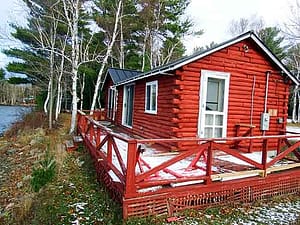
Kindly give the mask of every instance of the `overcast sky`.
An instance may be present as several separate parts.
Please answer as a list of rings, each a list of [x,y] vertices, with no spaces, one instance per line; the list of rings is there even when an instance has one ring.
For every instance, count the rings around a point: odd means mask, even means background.
[[[213,41],[217,43],[230,39],[231,37],[227,30],[232,19],[238,20],[240,18],[248,18],[253,15],[260,17],[262,17],[265,22],[266,26],[282,26],[287,19],[290,13],[290,7],[295,0],[192,0],[192,1],[187,11],[187,15],[193,20],[195,25],[194,30],[196,31],[202,29],[204,30],[204,34],[197,38],[189,37],[183,39],[189,53],[191,53],[194,47],[208,45]],[[17,22],[18,24],[26,22],[23,15],[25,15],[21,0],[0,0],[0,32],[1,36],[6,35],[9,31],[8,24],[11,22]],[[0,48],[8,48],[14,45],[10,40],[0,40]],[[8,61],[2,53],[0,55],[0,69]]]
[[[209,44],[213,41],[219,43],[227,40],[231,38],[230,34],[228,32],[229,25],[232,19],[237,20],[241,18],[248,18],[254,15],[263,19],[266,26],[281,26],[286,22],[290,13],[290,9],[293,4],[292,3],[296,0],[192,0],[192,1],[187,11],[188,14],[194,22],[197,29],[204,29],[204,34],[197,38],[186,38],[185,42],[188,52],[192,51],[195,46],[204,46]]]

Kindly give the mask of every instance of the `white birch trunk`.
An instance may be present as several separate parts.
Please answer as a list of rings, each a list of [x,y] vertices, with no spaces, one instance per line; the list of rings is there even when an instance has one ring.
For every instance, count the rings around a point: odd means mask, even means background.
[[[120,68],[123,69],[124,69],[125,65],[124,47],[124,41],[123,26],[123,22],[121,16],[120,19],[120,61],[119,65],[120,63]]]
[[[80,109],[82,112],[83,108],[83,100],[84,96],[85,82],[85,75],[86,77],[85,73],[83,73],[82,84],[80,94]]]
[[[60,68],[59,74],[57,82],[57,98],[56,105],[55,116],[55,120],[58,120],[59,115],[61,111],[62,93],[62,86],[61,81],[62,83],[62,78],[64,71],[64,62],[65,58],[64,55],[66,44],[66,40],[65,40],[62,51],[62,55],[61,59]]]
[[[144,71],[145,68],[146,54],[147,41],[149,34],[149,30],[148,26],[146,26],[144,39],[143,42],[142,57],[142,66],[141,71]]]
[[[79,0],[71,1],[69,1],[63,0],[64,10],[66,18],[67,19],[69,28],[70,28],[72,48],[71,59],[72,63],[71,67],[72,67],[71,71],[72,75],[72,84],[71,93],[72,97],[71,120],[71,124],[69,133],[71,134],[75,132],[76,127],[77,111],[77,104],[78,100],[77,93],[78,68],[79,64],[79,42],[78,33],[79,11],[79,6],[80,8]],[[73,12],[70,16],[69,11]]]
[[[297,111],[297,121],[299,124],[300,120],[300,103],[299,105],[300,99],[300,93],[298,89],[297,94],[297,100],[298,104]]]
[[[293,93],[293,104],[292,119],[293,123],[296,123],[298,119],[297,120],[297,115],[296,111],[297,107],[297,99],[298,85],[297,85],[294,90]]]
[[[117,30],[119,21],[120,11],[121,13],[122,0],[119,0],[118,5],[117,12],[116,12],[114,29],[112,38],[110,43],[108,47],[107,48],[106,54],[104,58],[100,69],[98,74],[97,81],[95,87],[95,91],[93,97],[91,108],[91,115],[95,109],[96,105],[96,103],[99,93],[98,93],[100,90],[100,86],[105,67],[111,54],[112,48],[114,44],[117,34]]]
[[[53,121],[53,107],[54,101],[53,90],[53,86],[54,66],[54,53],[55,52],[51,51],[50,56],[50,77],[49,84],[50,88],[49,109],[48,121],[49,123],[48,125],[50,130],[52,129]]]
[[[47,92],[47,96],[44,103],[44,111],[47,116],[48,114],[48,106],[50,95],[50,91],[51,85],[49,80],[48,85]]]

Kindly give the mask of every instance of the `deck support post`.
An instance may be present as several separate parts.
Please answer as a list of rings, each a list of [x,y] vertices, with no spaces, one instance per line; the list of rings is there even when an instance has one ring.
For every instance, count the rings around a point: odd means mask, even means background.
[[[128,143],[127,163],[127,170],[126,179],[125,194],[124,192],[125,197],[132,196],[136,193],[136,187],[135,183],[136,183],[135,169],[137,161],[136,155],[137,147],[137,141],[135,140],[129,140]]]
[[[277,147],[276,152],[277,154],[276,155],[280,154],[281,150],[281,147],[282,139],[279,138],[277,142]]]
[[[267,176],[266,170],[267,168],[267,155],[268,143],[268,139],[264,139],[263,141],[262,152],[262,162],[264,173],[263,175],[264,177]]]
[[[206,174],[207,178],[205,182],[206,184],[210,184],[212,181],[211,177],[212,173],[212,161],[213,157],[212,152],[213,145],[213,141],[209,141],[209,145],[207,151],[207,157],[206,170]]]
[[[110,134],[106,134],[108,135],[107,146],[107,159],[109,163],[112,163],[112,138],[113,138]]]

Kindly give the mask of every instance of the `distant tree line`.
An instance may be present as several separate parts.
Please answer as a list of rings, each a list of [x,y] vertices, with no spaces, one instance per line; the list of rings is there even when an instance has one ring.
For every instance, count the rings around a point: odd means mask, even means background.
[[[5,73],[4,69],[0,69],[0,104],[5,105],[26,105],[31,104],[29,105],[35,104],[35,99],[37,91],[37,89],[33,86],[32,85],[28,79],[19,77],[12,77],[8,79],[5,79]]]
[[[185,48],[182,42],[182,37],[191,33],[192,22],[186,17],[185,12],[190,0],[98,0],[49,0],[45,1],[35,0],[23,0],[29,10],[28,22],[26,27],[11,25],[14,30],[12,36],[22,42],[24,47],[7,49],[4,53],[10,57],[19,58],[18,62],[10,62],[6,68],[10,72],[25,74],[33,84],[40,88],[44,103],[43,107],[49,118],[49,128],[51,129],[53,121],[57,120],[61,111],[64,106],[69,106],[72,112],[71,133],[75,130],[77,108],[93,110],[101,105],[100,87],[107,67],[125,68],[145,71],[164,64],[183,56]],[[65,99],[71,99],[67,105],[63,104]]]
[[[26,26],[11,25],[13,29],[12,36],[22,42],[23,48],[13,48],[3,51],[6,55],[20,60],[8,64],[6,70],[10,72],[25,74],[30,82],[39,89],[38,102],[43,102],[43,108],[49,119],[49,128],[51,129],[54,121],[58,119],[61,111],[65,108],[71,110],[72,114],[70,133],[75,132],[77,109],[94,109],[101,106],[101,97],[100,90],[107,67],[116,67],[146,71],[182,57],[185,53],[185,48],[182,42],[184,35],[201,35],[203,30],[192,32],[193,24],[186,14],[186,10],[191,0],[71,0],[49,0],[45,1],[35,0],[23,0],[29,11],[28,21]],[[298,76],[300,69],[299,47],[298,42],[300,34],[299,20],[296,13],[291,13],[296,18],[291,18],[290,26],[286,25],[283,30],[278,27],[265,27],[263,21],[257,17],[244,18],[233,20],[229,26],[229,32],[233,35],[237,35],[250,29],[255,31],[271,50]],[[294,112],[294,120],[300,121],[299,86],[293,90],[294,109],[298,108],[298,114]],[[198,46],[196,50],[201,51],[216,45],[212,40],[211,44],[204,46]],[[293,10],[299,10],[298,3]],[[289,44],[284,44],[287,39]]]

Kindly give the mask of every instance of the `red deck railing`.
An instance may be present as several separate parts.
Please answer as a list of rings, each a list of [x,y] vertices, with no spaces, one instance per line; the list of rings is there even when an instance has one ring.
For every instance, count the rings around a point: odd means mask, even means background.
[[[190,138],[180,139],[133,139],[114,132],[83,112],[78,112],[78,131],[83,137],[84,141],[90,152],[94,160],[98,176],[106,185],[110,190],[114,198],[122,202],[128,199],[133,199],[143,195],[148,196],[154,193],[157,195],[164,193],[164,189],[172,187],[178,184],[193,184],[196,182],[203,187],[218,183],[225,178],[234,179],[252,176],[265,177],[274,172],[300,167],[300,155],[298,151],[300,144],[299,140],[290,141],[291,138],[300,138],[300,134],[268,136],[242,137],[233,137],[209,139]],[[229,156],[246,164],[248,169],[245,171],[215,171],[218,163],[217,157],[223,155]],[[146,146],[152,146],[170,144],[180,143],[197,144],[199,147],[170,154],[166,153],[157,153]],[[261,155],[259,161],[250,158],[243,152],[237,151],[234,147],[243,142],[250,143],[261,143]],[[166,156],[163,162],[152,165],[144,159],[147,154],[153,156]],[[277,141],[276,154],[273,158],[268,158],[268,143],[275,140]],[[184,164],[181,168],[179,172],[172,168],[179,163]],[[124,211],[124,217],[128,216],[130,210],[126,208]],[[288,164],[280,164],[282,160],[288,161]],[[201,161],[203,166],[196,164]],[[162,173],[166,175],[162,177]]]

